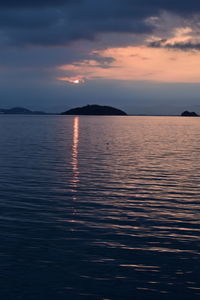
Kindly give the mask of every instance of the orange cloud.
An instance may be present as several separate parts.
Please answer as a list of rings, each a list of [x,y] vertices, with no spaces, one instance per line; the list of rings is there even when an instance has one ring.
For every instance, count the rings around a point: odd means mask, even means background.
[[[143,80],[161,82],[200,82],[200,52],[188,52],[155,48],[151,48],[144,46],[140,47],[131,47],[111,48],[104,50],[95,51],[100,57],[113,57],[114,59],[107,68],[101,67],[98,63],[93,60],[84,60],[77,64],[65,65],[58,67],[66,76],[59,78],[59,80],[64,80],[69,81],[69,79],[85,78],[87,81],[95,78],[117,80],[123,80],[134,81]],[[182,31],[178,31],[177,39],[188,38],[189,28]],[[73,74],[73,77],[67,75],[68,74]]]

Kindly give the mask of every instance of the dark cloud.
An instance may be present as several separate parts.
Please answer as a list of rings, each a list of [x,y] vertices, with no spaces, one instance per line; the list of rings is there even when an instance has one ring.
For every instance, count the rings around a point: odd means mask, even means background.
[[[7,70],[15,70],[19,69],[30,70],[40,70],[44,69],[45,70],[49,69],[49,72],[59,66],[67,64],[81,65],[85,61],[91,60],[96,62],[95,67],[108,68],[110,64],[115,60],[111,57],[101,57],[98,53],[94,52],[90,52],[88,48],[84,48],[80,49],[75,47],[52,47],[46,48],[42,47],[32,48],[20,48],[13,47],[15,48],[4,49],[4,48],[0,50],[0,58],[1,56],[0,65],[0,69]]]
[[[80,53],[79,49],[69,48],[58,48],[54,47],[46,48],[35,48],[34,49],[30,48],[29,49],[25,48],[20,49],[18,48],[0,49],[0,56],[1,57],[0,64],[0,68],[7,69],[17,69],[21,68],[28,69],[50,69],[60,65],[73,63],[72,62],[81,60],[88,59],[88,53],[82,50]]]
[[[36,0],[32,1],[22,0],[17,1],[15,0],[5,0],[0,2],[0,7],[13,8],[19,8],[24,7],[22,8],[33,7],[43,7],[47,6],[47,7],[51,6],[54,7],[62,5],[67,5],[65,4],[76,2],[80,2],[80,0],[43,0]]]
[[[149,43],[148,46],[154,48],[160,48],[164,47],[164,43],[168,40],[166,39],[159,39],[161,40],[156,40]]]
[[[57,45],[65,45],[73,41],[80,40],[94,40],[99,33],[134,33],[141,34],[153,32],[153,25],[146,22],[147,17],[158,16],[160,12],[166,10],[181,15],[196,13],[200,12],[200,3],[195,0],[188,1],[156,0],[103,0],[99,1],[89,0],[63,0],[23,1],[6,0],[0,2],[0,44],[15,45],[48,45],[52,46]]]
[[[186,42],[179,42],[171,43],[167,42],[167,39],[163,39],[159,40],[153,41],[149,43],[149,47],[156,48],[162,48],[173,49],[185,51],[197,50],[198,52],[200,49],[200,43]]]

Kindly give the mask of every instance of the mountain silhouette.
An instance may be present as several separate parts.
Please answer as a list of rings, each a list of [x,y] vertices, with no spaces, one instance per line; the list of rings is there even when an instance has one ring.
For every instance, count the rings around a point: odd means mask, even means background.
[[[5,109],[0,109],[0,114],[23,114],[27,115],[36,114],[34,115],[39,114],[45,114],[45,112],[39,111],[32,111],[26,108],[22,107],[13,107],[15,108]]]
[[[194,112],[185,111],[180,115],[183,116],[190,116],[194,117],[198,116],[198,114]]]
[[[113,116],[123,116],[127,115],[125,112],[119,109],[112,107],[108,106],[94,105],[86,105],[88,106],[74,108],[69,110],[62,113],[60,114],[65,115],[96,115]]]

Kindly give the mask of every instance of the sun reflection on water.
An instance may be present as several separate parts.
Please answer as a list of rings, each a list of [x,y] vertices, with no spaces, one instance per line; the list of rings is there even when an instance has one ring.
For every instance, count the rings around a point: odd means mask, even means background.
[[[77,185],[79,181],[79,176],[78,159],[78,153],[79,135],[79,117],[74,117],[73,130],[73,138],[72,155],[72,186],[75,190],[77,187]]]

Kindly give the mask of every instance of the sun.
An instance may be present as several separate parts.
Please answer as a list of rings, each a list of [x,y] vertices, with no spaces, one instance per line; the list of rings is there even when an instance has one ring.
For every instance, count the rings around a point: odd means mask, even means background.
[[[57,80],[62,81],[63,81],[73,84],[77,85],[81,85],[81,84],[85,83],[85,79],[81,77],[77,78],[78,77],[73,78],[75,77],[59,77],[61,78],[57,78]]]
[[[76,78],[71,80],[72,83],[77,85],[82,84],[86,81],[82,78]]]
[[[81,80],[77,79],[72,82],[75,84],[79,84],[81,82],[79,81]]]

